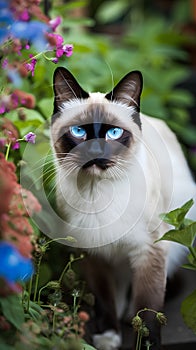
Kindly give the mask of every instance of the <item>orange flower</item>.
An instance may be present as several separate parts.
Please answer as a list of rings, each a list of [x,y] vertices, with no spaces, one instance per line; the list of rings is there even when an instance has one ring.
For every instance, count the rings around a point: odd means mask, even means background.
[[[84,311],[80,311],[78,314],[78,315],[80,319],[80,320],[85,322],[89,321],[90,318],[88,313]]]

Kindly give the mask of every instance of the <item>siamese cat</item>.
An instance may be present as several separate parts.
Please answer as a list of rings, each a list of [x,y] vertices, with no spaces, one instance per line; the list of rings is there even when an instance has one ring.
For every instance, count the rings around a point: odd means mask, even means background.
[[[160,220],[160,214],[178,207],[196,195],[196,187],[176,137],[163,121],[143,115],[140,111],[140,98],[143,82],[141,71],[129,72],[109,93],[87,93],[67,69],[58,67],[54,74],[54,111],[51,124],[51,142],[56,164],[56,188],[57,202],[63,221],[64,236],[70,235],[76,239],[75,246],[86,250],[89,254],[88,263],[85,267],[89,285],[96,297],[96,311],[97,331],[92,335],[94,347],[101,350],[112,350],[120,348],[122,342],[119,321],[126,311],[130,317],[143,307],[161,311],[163,307],[167,278],[181,262],[185,250],[179,244],[163,241],[155,243],[170,227]],[[151,344],[150,349],[160,349],[160,326],[152,312],[144,312],[142,316],[150,334],[142,339],[142,348],[146,349],[146,343]],[[127,303],[126,297],[131,282],[132,289],[131,304]],[[191,218],[196,218],[194,207],[191,213]],[[152,105],[152,113],[156,113]]]

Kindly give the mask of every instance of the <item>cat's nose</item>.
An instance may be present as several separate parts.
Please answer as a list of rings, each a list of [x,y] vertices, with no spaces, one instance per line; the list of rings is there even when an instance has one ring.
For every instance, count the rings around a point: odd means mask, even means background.
[[[100,141],[96,140],[92,140],[94,141],[89,142],[87,148],[87,153],[88,157],[93,158],[95,158],[103,156],[104,151],[103,150],[103,146]]]

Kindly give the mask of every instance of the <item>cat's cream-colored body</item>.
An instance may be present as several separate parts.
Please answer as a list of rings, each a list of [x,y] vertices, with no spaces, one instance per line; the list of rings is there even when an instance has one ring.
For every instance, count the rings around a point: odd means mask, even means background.
[[[161,221],[159,215],[180,206],[195,195],[196,190],[195,185],[180,146],[174,134],[163,121],[140,114],[142,131],[132,122],[128,123],[131,117],[131,108],[118,104],[106,102],[103,94],[95,93],[85,102],[77,101],[63,104],[61,116],[55,124],[55,130],[62,125],[67,125],[78,122],[75,111],[80,115],[80,123],[85,116],[85,110],[91,105],[105,103],[106,115],[108,111],[118,118],[120,125],[129,125],[134,139],[134,145],[122,164],[117,177],[106,174],[94,174],[95,169],[88,174],[84,172],[80,174],[79,169],[69,173],[65,173],[64,165],[57,167],[57,194],[59,206],[65,218],[65,232],[76,239],[78,247],[87,248],[103,255],[112,261],[117,262],[126,255],[136,264],[143,264],[148,257],[150,246],[154,246],[154,241],[170,228]],[[178,244],[163,242],[160,245],[168,258],[168,272],[173,271],[175,263],[177,263],[183,250]],[[175,246],[172,250],[170,255],[170,246]]]

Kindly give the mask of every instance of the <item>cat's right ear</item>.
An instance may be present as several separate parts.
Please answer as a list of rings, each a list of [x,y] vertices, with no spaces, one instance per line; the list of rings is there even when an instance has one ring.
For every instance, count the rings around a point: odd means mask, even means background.
[[[134,106],[139,112],[140,106],[140,98],[142,90],[143,83],[143,79],[142,75],[140,71],[133,71],[125,75],[120,81],[114,88],[112,91],[105,96],[109,101],[113,101],[120,102],[128,106]]]
[[[67,69],[62,67],[58,67],[55,71],[54,73],[53,82],[54,96],[55,94],[54,105],[54,113],[56,113],[59,111],[59,107],[63,104],[61,103],[77,98],[88,98],[89,94],[81,88],[81,87],[74,77]]]

